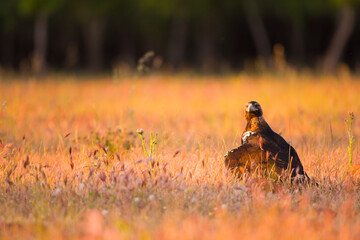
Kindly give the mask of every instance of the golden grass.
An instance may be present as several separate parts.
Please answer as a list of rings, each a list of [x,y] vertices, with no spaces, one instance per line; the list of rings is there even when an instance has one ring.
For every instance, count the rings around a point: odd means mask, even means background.
[[[0,81],[0,102],[3,106],[0,113],[0,217],[0,239],[87,239],[91,238],[118,239],[355,239],[360,235],[360,209],[359,180],[355,171],[359,162],[358,139],[354,145],[354,169],[349,169],[347,150],[348,142],[344,119],[349,111],[355,111],[355,121],[360,109],[360,79],[348,76],[340,79],[302,75],[279,76],[269,75],[254,77],[244,75],[212,78],[211,77],[155,76],[137,79],[100,79],[76,81],[70,78],[62,79],[58,77],[44,81],[17,79],[10,81]],[[223,156],[227,151],[240,144],[240,135],[244,127],[243,105],[250,100],[256,100],[262,105],[265,118],[276,132],[280,132],[295,147],[309,176],[314,178],[320,185],[301,188],[264,179],[237,179],[224,168]],[[155,159],[147,159],[135,130],[143,127],[148,148],[150,132],[159,134]],[[360,136],[360,123],[356,120],[353,126],[354,137]],[[155,167],[150,167],[153,160]]]

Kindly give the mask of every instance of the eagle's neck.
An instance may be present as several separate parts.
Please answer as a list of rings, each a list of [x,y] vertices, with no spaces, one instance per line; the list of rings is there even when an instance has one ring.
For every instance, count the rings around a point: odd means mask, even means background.
[[[270,129],[269,125],[267,123],[263,117],[264,116],[259,116],[261,117],[254,117],[250,119],[247,123],[245,130],[246,131],[258,132],[262,132],[267,130]]]

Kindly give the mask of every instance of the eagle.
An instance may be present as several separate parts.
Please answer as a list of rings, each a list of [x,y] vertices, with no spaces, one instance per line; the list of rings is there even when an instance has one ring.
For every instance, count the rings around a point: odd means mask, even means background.
[[[239,173],[260,171],[263,174],[268,174],[273,175],[274,173],[279,176],[283,176],[287,173],[291,178],[292,181],[308,181],[310,180],[308,176],[305,172],[303,166],[297,153],[293,147],[288,143],[278,134],[273,131],[263,117],[263,112],[259,103],[255,101],[251,101],[245,105],[245,116],[247,123],[241,139],[241,146],[226,153],[225,158],[225,165],[230,169],[235,170]]]

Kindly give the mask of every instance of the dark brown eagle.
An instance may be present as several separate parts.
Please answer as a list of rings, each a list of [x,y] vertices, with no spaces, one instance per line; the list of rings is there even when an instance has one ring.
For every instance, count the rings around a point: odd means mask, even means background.
[[[245,105],[245,116],[247,123],[241,139],[241,146],[226,153],[225,158],[225,164],[228,168],[236,170],[240,173],[259,171],[268,174],[275,173],[282,177],[288,173],[292,180],[308,181],[310,179],[305,172],[297,153],[294,148],[290,145],[278,134],[272,130],[263,117],[263,112],[259,103],[252,101]]]

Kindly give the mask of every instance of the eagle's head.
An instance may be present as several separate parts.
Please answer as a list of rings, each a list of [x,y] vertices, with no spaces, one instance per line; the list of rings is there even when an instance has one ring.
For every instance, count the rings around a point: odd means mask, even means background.
[[[252,102],[248,102],[245,106],[245,116],[247,120],[249,120],[254,117],[259,117],[263,115],[263,113],[260,104],[255,101],[250,101]]]

